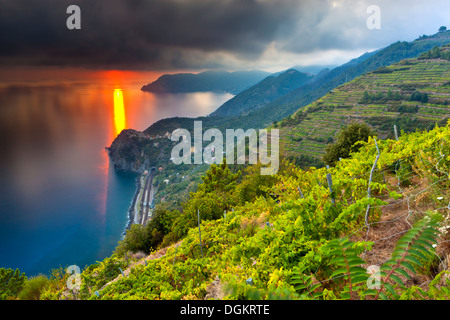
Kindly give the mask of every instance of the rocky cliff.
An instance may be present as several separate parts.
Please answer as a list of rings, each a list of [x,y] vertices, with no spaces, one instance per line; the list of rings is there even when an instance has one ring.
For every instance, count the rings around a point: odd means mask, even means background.
[[[142,132],[131,129],[126,129],[121,132],[112,143],[111,146],[106,148],[113,163],[116,170],[121,171],[138,173],[142,173],[154,166],[164,166],[170,162],[170,154],[173,147],[176,143],[170,140],[170,135],[167,131],[164,135],[149,134],[147,131]]]
[[[116,170],[129,172],[142,173],[149,165],[147,157],[145,157],[144,152],[145,147],[150,143],[148,136],[141,132],[131,129],[126,129],[121,132],[112,143],[110,147],[106,148],[113,163]]]

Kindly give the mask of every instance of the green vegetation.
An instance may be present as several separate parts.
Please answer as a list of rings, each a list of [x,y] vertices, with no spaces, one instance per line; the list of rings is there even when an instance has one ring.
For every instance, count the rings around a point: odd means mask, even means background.
[[[42,294],[45,290],[50,289],[54,290],[63,287],[57,281],[55,276],[58,272],[57,270],[53,270],[53,275],[50,280],[44,275],[40,275],[28,278],[25,274],[18,269],[13,270],[11,269],[0,268],[0,300],[40,300]]]
[[[441,48],[436,46],[431,50],[422,54],[417,58],[420,59],[439,59],[450,60],[450,47],[448,46],[446,46]]]
[[[261,176],[258,171],[259,166],[249,167],[242,171],[232,172],[225,161],[220,165],[212,165],[201,177],[202,181],[195,192],[191,192],[186,201],[182,202],[180,210],[170,210],[169,204],[163,203],[156,206],[152,218],[145,226],[139,225],[132,225],[125,237],[119,244],[115,251],[117,257],[122,257],[129,252],[143,252],[147,255],[153,250],[166,246],[183,238],[190,228],[195,228],[198,222],[197,210],[199,210],[201,220],[216,220],[223,216],[225,212],[229,211],[235,206],[252,200],[256,197],[268,195],[264,188],[273,184],[276,179],[271,176]]]
[[[399,101],[403,99],[404,99],[401,94],[397,91],[393,93],[392,90],[388,90],[388,91],[385,95],[384,92],[379,92],[371,94],[366,90],[365,89],[363,96],[363,97],[360,101],[360,103],[364,104],[375,103],[385,103],[389,101]]]
[[[128,251],[135,252],[142,251],[148,254],[151,250],[153,243],[158,241],[158,234],[152,232],[140,224],[133,224],[127,231],[126,236],[123,240],[119,241],[119,245],[117,247],[115,252],[120,256],[123,256]]]
[[[428,261],[433,257],[429,250],[434,248],[428,240],[435,241],[438,230],[437,231],[438,221],[442,218],[438,215],[431,215],[428,220],[423,219],[418,222],[398,241],[390,259],[383,264],[378,272],[379,283],[374,290],[376,278],[370,275],[365,268],[359,266],[366,263],[360,257],[365,248],[363,243],[355,243],[345,239],[334,239],[328,243],[327,249],[331,261],[336,267],[330,278],[340,278],[343,283],[341,290],[331,292],[321,284],[313,284],[311,277],[304,274],[304,269],[297,269],[290,282],[295,285],[296,291],[302,293],[301,297],[305,299],[318,299],[322,297],[328,299],[364,299],[368,297],[375,299],[390,300],[409,299],[416,298],[421,299],[442,297],[446,299],[450,298],[450,289],[446,287],[431,287],[438,292],[431,291],[431,293],[414,286],[408,287],[401,278],[412,279],[408,272],[416,274],[416,269],[422,266],[421,260]],[[441,279],[444,273],[437,276],[434,285]],[[450,285],[450,281],[448,279],[446,284]],[[368,283],[374,286],[369,287]]]
[[[299,110],[291,116],[277,123],[277,127],[280,131],[284,148],[285,156],[294,159],[294,163],[301,163],[305,157],[316,159],[305,163],[304,169],[311,165],[318,166],[322,165],[324,155],[327,151],[327,146],[340,130],[355,121],[367,123],[382,138],[394,138],[393,126],[397,126],[399,132],[412,132],[416,130],[431,130],[436,124],[445,125],[450,115],[448,106],[450,101],[449,88],[450,73],[449,60],[427,58],[404,60],[389,66],[384,66],[372,72],[367,73],[345,84],[338,87],[313,103]],[[427,56],[437,51],[448,52],[449,46],[435,49],[421,56]],[[332,162],[323,161],[328,164]]]
[[[20,273],[19,269],[14,270],[10,269],[0,268],[0,300],[4,300],[15,299],[21,291],[27,279],[25,273]]]
[[[215,116],[226,116],[241,115],[246,112],[254,110],[280,97],[305,84],[314,80],[314,76],[303,73],[293,69],[289,69],[278,75],[269,76],[263,80],[240,93],[238,95],[226,102],[210,115]]]
[[[340,159],[344,159],[349,157],[351,153],[357,152],[362,145],[356,142],[362,141],[367,142],[370,137],[376,135],[374,131],[365,123],[359,123],[355,122],[345,127],[340,131],[336,142],[331,144],[328,144],[325,150],[325,153],[323,157],[323,161],[330,166],[334,166]]]
[[[225,160],[222,164],[218,166],[214,164],[211,167],[202,178],[203,183],[198,186],[198,190],[190,195],[189,200],[185,205],[183,209],[183,213],[179,219],[174,224],[174,233],[178,239],[186,235],[188,230],[197,225],[197,210],[201,211],[200,220],[214,220],[219,218],[235,204],[234,198],[232,195],[236,186],[236,181],[239,176],[240,172],[236,173],[232,173],[226,165]]]
[[[49,284],[49,281],[46,276],[40,275],[39,276],[33,277],[27,280],[24,285],[20,293],[19,294],[19,299],[22,300],[39,300],[41,295],[41,294]]]
[[[410,97],[410,101],[419,101],[423,103],[427,103],[429,98],[428,99],[428,94],[425,92],[423,92],[423,93],[416,90],[416,91],[413,92]]]
[[[202,179],[202,183],[183,205],[184,213],[160,211],[155,219],[154,230],[158,230],[167,237],[156,250],[151,249],[145,260],[129,252],[112,256],[83,270],[81,288],[76,297],[84,299],[204,299],[209,292],[209,286],[217,276],[220,280],[222,299],[450,299],[447,273],[436,265],[449,253],[447,228],[449,211],[437,199],[450,197],[450,143],[450,124],[444,127],[437,127],[430,131],[402,134],[398,141],[377,139],[380,154],[370,186],[372,197],[367,196],[369,176],[378,151],[372,138],[359,143],[360,149],[330,168],[303,170],[288,162],[282,162],[278,175],[264,177],[260,175],[258,166],[251,166],[235,174],[224,164],[211,166]],[[64,288],[49,285],[40,298],[47,299],[65,299],[74,297]],[[326,177],[329,172],[332,176],[334,192],[330,193]],[[406,191],[398,182],[407,179],[414,182]],[[125,237],[140,243],[141,239],[131,231]],[[369,266],[380,266],[378,273],[368,274]],[[200,212],[201,248],[196,212]],[[406,220],[401,230],[395,221]],[[391,212],[392,204],[400,207],[396,212]],[[403,170],[397,170],[397,163],[401,163]],[[254,285],[246,284],[251,277]],[[167,236],[172,232],[177,233],[171,238]],[[128,269],[125,277],[120,273]],[[381,235],[391,241],[381,240]],[[408,210],[407,201],[412,207]]]

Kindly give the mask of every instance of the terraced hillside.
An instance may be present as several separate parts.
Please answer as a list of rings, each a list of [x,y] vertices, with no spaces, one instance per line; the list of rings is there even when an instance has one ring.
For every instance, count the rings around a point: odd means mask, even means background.
[[[346,84],[338,87],[316,101],[275,125],[280,131],[286,156],[292,156],[296,158],[309,158],[311,164],[321,165],[318,161],[314,163],[314,159],[320,159],[327,144],[332,142],[338,131],[344,126],[353,121],[363,121],[372,126],[378,131],[381,137],[394,137],[393,125],[397,125],[399,135],[402,129],[407,132],[419,129],[431,128],[438,122],[443,124],[450,115],[450,61],[441,58],[429,59],[430,54],[414,59],[408,59],[387,67],[382,67],[374,71],[363,75]],[[443,52],[450,52],[450,46],[439,48]]]

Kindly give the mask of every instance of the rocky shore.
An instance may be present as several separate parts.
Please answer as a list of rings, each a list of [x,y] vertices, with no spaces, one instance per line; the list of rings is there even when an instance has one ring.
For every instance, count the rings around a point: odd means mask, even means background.
[[[138,200],[139,195],[143,186],[142,187],[141,180],[141,175],[140,175],[136,177],[136,190],[131,202],[128,212],[128,221],[126,226],[122,234],[124,236],[134,222],[136,213],[135,207],[136,209],[136,203]]]
[[[145,192],[147,179],[146,173],[156,169],[156,166],[164,165],[170,157],[170,151],[172,147],[172,143],[167,134],[163,136],[152,136],[147,133],[138,131],[133,129],[125,129],[117,136],[110,146],[105,148],[114,166],[115,170],[125,172],[137,173],[136,182],[136,189],[128,211],[128,221],[123,233],[124,235],[131,226],[135,223],[140,223],[144,218],[138,214],[142,211],[141,205],[143,193]]]
[[[149,167],[148,159],[144,156],[144,148],[149,142],[148,136],[141,132],[131,129],[126,129],[121,132],[112,143],[111,146],[106,148],[116,170],[141,174]]]

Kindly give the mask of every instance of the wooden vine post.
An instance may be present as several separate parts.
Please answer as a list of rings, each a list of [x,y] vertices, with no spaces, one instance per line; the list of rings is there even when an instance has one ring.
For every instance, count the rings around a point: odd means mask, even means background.
[[[367,190],[368,195],[367,196],[369,200],[371,196],[371,184],[373,176],[373,172],[375,171],[378,160],[380,156],[380,153],[376,138],[374,138],[375,144],[377,151],[377,155],[374,162],[370,173],[368,185],[368,192]],[[371,207],[370,204],[368,204],[365,216],[365,224],[367,228],[369,228],[368,219],[369,212]]]
[[[333,194],[332,177],[330,173],[327,173],[326,177],[327,179],[327,181],[329,188],[331,199],[332,204],[335,205],[335,199],[333,195]]]

